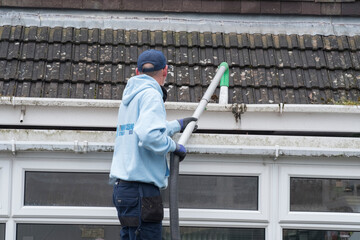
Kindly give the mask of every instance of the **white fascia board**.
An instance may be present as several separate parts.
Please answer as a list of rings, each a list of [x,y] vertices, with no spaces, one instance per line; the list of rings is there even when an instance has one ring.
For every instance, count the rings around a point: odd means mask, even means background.
[[[220,130],[235,130],[276,131],[339,132],[360,132],[360,106],[330,105],[306,105],[284,104],[253,104],[243,105],[245,112],[241,114],[238,120],[233,113],[241,109],[240,105],[224,105],[209,103],[198,122],[199,129]],[[121,102],[120,100],[94,100],[72,99],[31,98],[9,97],[0,97],[0,125],[27,126],[85,127],[98,127],[115,128],[117,120],[118,108]],[[167,112],[167,119],[172,120],[193,115],[198,103],[167,102],[165,105]]]
[[[191,32],[195,31],[204,32],[246,33],[277,34],[297,34],[301,35],[308,34],[314,35],[318,34],[323,35],[347,35],[351,36],[358,35],[360,31],[359,28],[360,23],[359,18],[353,17],[329,16],[269,16],[232,14],[178,13],[144,12],[98,11],[46,9],[2,8],[0,11],[0,21],[4,25],[17,26],[15,25],[46,27],[63,27],[113,29],[120,29],[133,30],[131,29],[157,31],[155,30],[168,31],[186,31]]]

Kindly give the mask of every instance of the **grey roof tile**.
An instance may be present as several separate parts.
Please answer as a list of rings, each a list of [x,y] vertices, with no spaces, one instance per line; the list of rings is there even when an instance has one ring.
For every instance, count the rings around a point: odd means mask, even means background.
[[[60,76],[60,63],[58,62],[54,62],[50,63],[47,63],[46,66],[46,70],[45,79],[49,81],[58,80]]]
[[[265,67],[265,57],[264,50],[262,49],[255,49],[255,52],[257,61],[258,67]]]
[[[44,61],[40,61],[38,62],[34,62],[33,69],[32,80],[37,81],[35,80],[40,80],[44,79],[45,73],[45,68],[46,66]]]
[[[131,45],[138,45],[138,31],[134,30],[130,30],[129,39],[130,46]],[[162,44],[162,36],[161,36],[160,40]],[[104,43],[107,44],[111,44],[110,42],[108,43]],[[162,31],[161,34],[162,35]]]
[[[316,66],[314,66],[318,69],[327,67],[327,64],[324,53],[324,52],[319,50],[314,54],[316,54],[315,57],[315,62]]]
[[[299,55],[299,51],[295,49],[293,49],[288,52],[290,67],[292,68],[296,68],[302,65],[301,60]]]
[[[316,52],[311,50],[305,50],[305,56],[307,64],[307,67],[310,68],[316,68],[316,60],[315,60],[317,56],[316,57]]]
[[[271,67],[276,66],[277,66],[277,60],[275,55],[275,51],[277,50],[272,49],[268,49],[267,53],[269,57],[269,64]]]
[[[0,31],[0,40],[9,40],[11,35],[11,26],[5,25],[7,26],[1,26]]]
[[[105,30],[101,30],[97,32],[100,33],[100,41],[99,41],[101,45],[109,45],[114,43],[114,37],[113,30],[111,29],[103,29]],[[88,42],[91,43],[96,43],[96,41],[94,41],[94,34],[96,37],[96,32],[94,33],[90,34]]]
[[[0,59],[6,59],[8,55],[9,44],[10,44],[9,42],[5,41],[1,42],[0,43]]]
[[[62,43],[64,43],[71,42],[72,44],[74,33],[74,29],[70,27],[66,28],[64,28],[62,34]]]
[[[115,45],[121,44],[125,44],[125,31],[121,29],[117,30],[114,30],[114,34],[113,43]]]
[[[165,44],[163,45],[168,46],[174,46],[175,44],[173,36],[173,32],[171,31],[167,31],[162,34],[166,35],[164,37]]]
[[[18,78],[18,69],[19,61],[15,60],[12,60],[7,62],[7,66],[6,67],[4,79],[7,80],[14,80]]]
[[[291,46],[290,44],[290,49],[298,49],[299,47],[298,35],[294,34],[293,34],[289,36],[288,37],[288,41],[289,39]]]
[[[22,45],[22,52],[21,59],[26,60],[34,60],[35,56],[35,49],[36,43],[34,42],[27,42]]]
[[[19,80],[30,80],[32,79],[33,67],[33,61],[28,61],[24,62],[20,62],[19,70]]]
[[[83,44],[87,44],[88,42],[88,38],[89,40],[88,34],[89,30],[84,28],[80,28],[82,29],[75,29],[74,32],[75,32],[74,35],[74,42],[78,44],[83,43]]]
[[[0,60],[0,79],[5,79],[5,71],[7,63],[8,62],[4,60]],[[1,84],[1,80],[0,82]]]
[[[205,47],[213,47],[214,43],[213,44],[212,33],[210,32],[204,32],[204,43]]]
[[[34,60],[36,61],[43,60],[47,60],[48,58],[48,50],[49,48],[48,43],[44,42],[40,43],[37,43],[35,47],[35,53]]]
[[[108,63],[113,61],[113,46],[111,45],[103,45],[99,47],[99,62],[102,63]],[[92,54],[96,53],[94,52],[96,51],[92,51]],[[89,60],[92,60],[91,56],[90,58],[89,56]],[[88,56],[88,54],[85,55]]]
[[[60,63],[60,68],[59,72],[60,76],[59,77],[59,81],[71,81],[71,77],[72,77],[71,73],[72,69],[70,68],[72,68],[72,64],[69,62],[62,62],[64,63]]]
[[[37,39],[37,30],[38,28],[34,26],[30,27],[26,27],[24,30],[24,34],[23,32],[24,36],[23,41],[36,41]]]
[[[43,97],[42,91],[43,93],[44,82],[40,81],[38,81],[36,82],[31,84],[30,91],[30,96],[28,97]]]
[[[55,42],[59,43],[63,40],[62,39],[63,28],[59,27],[54,27],[56,28],[51,28],[49,32],[49,37],[48,41],[49,43],[53,43]]]
[[[190,93],[189,89],[191,89],[187,86],[181,86],[183,87],[178,87],[177,96],[178,101],[183,102],[189,102],[190,100]]]
[[[358,35],[353,37],[354,39],[357,50],[360,50],[360,36]]]
[[[11,29],[9,40],[12,41],[17,41],[21,40],[22,36],[22,31],[23,27],[21,26],[12,26]]]
[[[36,41],[39,42],[48,42],[49,34],[49,28],[47,27],[39,27],[41,28],[37,28]]]
[[[141,45],[148,44],[150,40],[150,31],[148,30],[143,30],[139,32],[139,37],[138,42],[139,40],[138,44]],[[163,39],[166,40],[166,39],[167,38]],[[166,43],[166,42],[167,41],[163,42]]]
[[[213,47],[217,48],[215,47],[222,47],[224,46],[223,35],[224,34],[217,32],[219,33],[214,33],[213,36],[213,44],[214,42]]]
[[[280,49],[281,56],[282,62],[282,66],[279,65],[278,67],[282,67],[289,68],[291,67],[290,57],[289,55],[289,51],[286,49]]]
[[[278,48],[283,48],[287,49],[289,47],[288,38],[287,40],[287,35],[283,34],[279,34],[278,37]]]
[[[25,97],[29,96],[30,92],[31,82],[23,82],[22,84],[18,84],[18,87],[16,95],[20,97]]]

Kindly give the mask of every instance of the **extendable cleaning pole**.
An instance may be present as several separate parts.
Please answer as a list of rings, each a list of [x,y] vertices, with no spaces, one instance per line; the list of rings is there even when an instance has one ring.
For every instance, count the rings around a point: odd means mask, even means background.
[[[178,209],[178,186],[179,164],[179,157],[172,153],[170,156],[170,172],[169,187],[170,219],[170,224],[171,240],[180,240],[179,216]],[[221,78],[226,71],[228,75],[228,64],[223,61],[219,67],[217,72],[215,76],[209,86],[195,111],[192,117],[199,119],[206,107],[209,102],[212,95],[219,84]],[[196,126],[196,122],[190,122],[184,130],[178,142],[180,144],[185,145],[193,131],[195,126]]]

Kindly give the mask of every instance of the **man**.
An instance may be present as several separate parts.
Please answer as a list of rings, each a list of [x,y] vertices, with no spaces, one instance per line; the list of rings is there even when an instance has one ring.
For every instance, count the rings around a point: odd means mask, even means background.
[[[120,232],[121,240],[154,240],[161,239],[163,212],[163,208],[160,189],[167,187],[167,180],[169,173],[166,158],[167,152],[173,152],[180,157],[180,161],[184,159],[186,152],[185,147],[173,141],[170,137],[175,133],[185,129],[188,123],[197,120],[196,118],[186,118],[167,122],[164,102],[166,98],[166,91],[163,86],[167,75],[168,68],[165,57],[161,51],[153,50],[147,50],[140,55],[137,63],[136,76],[129,79],[123,94],[122,102],[119,109],[117,129],[114,153],[110,173],[110,178],[114,183],[113,202],[118,212],[118,216],[122,227]]]

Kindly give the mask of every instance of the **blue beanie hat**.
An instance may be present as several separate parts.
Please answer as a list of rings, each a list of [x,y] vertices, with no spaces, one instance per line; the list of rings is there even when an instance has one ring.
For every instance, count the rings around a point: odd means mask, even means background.
[[[140,73],[141,72],[151,72],[160,70],[165,68],[166,64],[166,59],[163,53],[162,52],[157,50],[151,49],[152,50],[147,50],[141,53],[139,57],[138,56],[137,67]],[[143,65],[147,63],[150,63],[155,67],[151,68],[147,68],[143,69]]]

